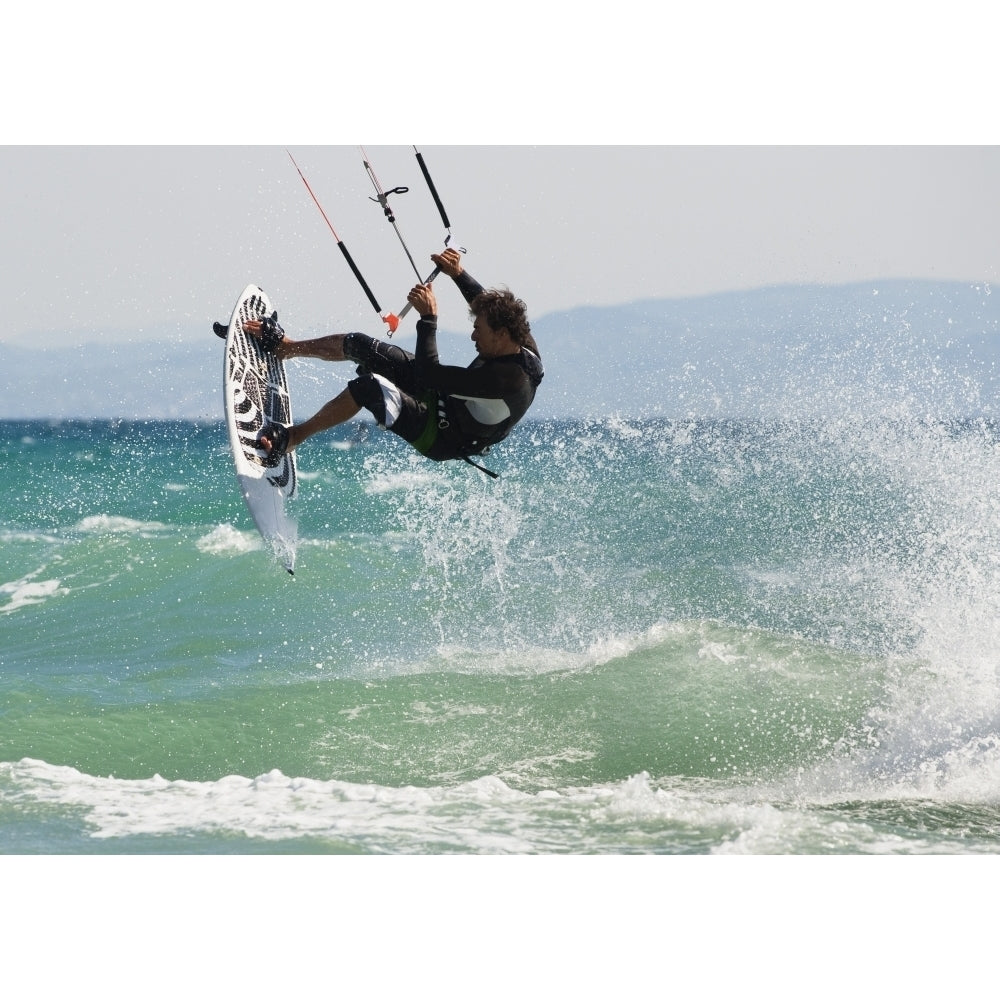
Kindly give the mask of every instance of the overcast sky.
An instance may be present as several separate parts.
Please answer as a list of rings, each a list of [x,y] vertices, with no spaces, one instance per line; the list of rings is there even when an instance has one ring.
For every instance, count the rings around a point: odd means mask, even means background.
[[[572,307],[807,282],[837,283],[898,277],[996,282],[1000,265],[1000,149],[987,147],[825,147],[419,146],[450,220],[454,244],[467,248],[466,265],[485,284],[507,284],[527,301],[532,317]],[[270,293],[288,330],[383,329],[283,147],[7,147],[0,149],[0,269],[4,307],[0,341],[21,345],[60,345],[91,340],[200,336],[213,318],[226,318],[243,285],[256,281]],[[375,193],[358,146],[289,148],[384,310],[399,311],[416,276],[394,231],[371,196]],[[424,274],[447,233],[418,167],[413,146],[365,146],[382,187],[408,186],[409,192],[389,197],[402,236]],[[463,330],[466,317],[455,292],[439,295],[444,327]]]
[[[382,185],[411,189],[390,199],[401,231],[422,272],[446,235],[410,146],[386,141],[417,139],[472,273],[487,285],[508,285],[527,301],[532,318],[566,308],[806,282],[837,283],[893,277],[996,281],[1000,258],[1000,170],[992,40],[977,4],[960,0],[943,8],[875,0],[824,6],[770,0],[665,6],[653,26],[647,5],[623,0],[614,15],[566,18],[564,9],[513,0],[500,11],[408,8],[319,10],[307,3],[174,4],[170,17],[109,24],[117,4],[60,7],[59,31],[52,31],[50,8],[13,9],[0,74],[6,97],[0,128],[0,343],[41,345],[201,336],[213,318],[226,318],[241,288],[253,280],[270,294],[289,333],[383,329],[286,153],[290,149],[385,311],[399,311],[416,276],[378,205],[356,141],[363,140]],[[457,293],[441,290],[443,328],[463,330],[467,321]]]

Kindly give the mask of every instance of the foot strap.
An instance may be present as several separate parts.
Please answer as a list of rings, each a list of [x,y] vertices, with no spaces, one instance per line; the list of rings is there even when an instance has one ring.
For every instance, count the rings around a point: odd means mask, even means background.
[[[259,340],[260,346],[264,353],[272,355],[284,338],[284,330],[277,321],[278,311],[274,311],[271,316],[262,318]]]
[[[260,431],[256,440],[256,446],[259,451],[264,452],[264,457],[260,460],[265,467],[276,467],[283,459],[288,449],[289,437],[289,427],[278,423],[267,423]],[[271,449],[267,451],[261,440],[265,435],[272,443]]]

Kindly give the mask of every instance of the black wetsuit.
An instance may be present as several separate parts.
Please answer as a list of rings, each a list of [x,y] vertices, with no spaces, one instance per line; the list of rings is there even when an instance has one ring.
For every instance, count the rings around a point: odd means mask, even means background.
[[[359,364],[358,377],[347,385],[356,403],[372,412],[379,424],[397,433],[430,459],[441,461],[478,455],[505,437],[529,409],[544,372],[534,340],[514,354],[493,358],[478,357],[466,368],[440,364],[436,340],[437,325],[436,316],[418,320],[416,354],[357,333],[348,335],[344,347],[345,355]],[[469,304],[484,289],[465,271],[454,280]]]

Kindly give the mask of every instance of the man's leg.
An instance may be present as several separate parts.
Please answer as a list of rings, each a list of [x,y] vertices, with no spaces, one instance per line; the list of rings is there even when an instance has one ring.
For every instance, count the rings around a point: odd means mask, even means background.
[[[362,409],[353,398],[349,390],[345,388],[338,396],[328,402],[314,415],[302,423],[289,427],[289,435],[286,451],[292,451],[304,441],[315,434],[333,427],[350,419]],[[266,451],[270,452],[275,443],[269,435],[261,434],[260,442]]]
[[[298,357],[309,357],[329,361],[346,361],[343,348],[344,341],[348,334],[334,334],[309,340],[294,341],[285,334],[274,349],[275,356],[280,360]],[[260,337],[261,320],[247,320],[244,325],[244,329],[253,336]]]
[[[407,434],[408,420],[419,419],[421,428],[426,421],[426,407],[409,397],[401,395],[399,385],[409,387],[413,380],[413,356],[396,345],[385,344],[362,334],[336,334],[310,340],[294,341],[285,336],[276,346],[275,353],[280,360],[296,357],[309,357],[330,361],[349,360],[360,364],[365,370],[364,376],[350,383],[363,393],[367,387],[369,399],[359,396],[381,426],[392,426],[403,410],[404,420],[397,432],[407,440],[414,440]],[[305,422],[288,428],[288,439],[283,451],[291,451],[311,436],[351,419],[361,408],[349,386]],[[260,438],[261,444],[269,454],[276,445],[274,437],[265,433]],[[245,325],[249,332],[258,335],[261,323],[251,320]],[[391,413],[387,413],[385,391],[392,395]],[[376,377],[368,370],[369,366],[379,373]]]
[[[286,336],[279,344],[275,352],[277,357],[282,360],[298,357],[306,357],[335,362],[347,360],[345,356],[343,347],[347,334],[334,334],[314,339],[298,341],[291,340]]]

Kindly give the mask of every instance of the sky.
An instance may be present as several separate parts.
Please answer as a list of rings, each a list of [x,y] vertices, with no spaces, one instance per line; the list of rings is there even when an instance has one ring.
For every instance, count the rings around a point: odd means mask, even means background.
[[[409,144],[417,139],[471,273],[488,286],[508,286],[525,300],[533,319],[558,310],[798,283],[839,283],[899,277],[994,282],[1000,265],[1000,159],[991,44],[978,5],[961,0],[948,6],[846,0],[834,7],[786,2],[667,4],[653,25],[646,5],[628,1],[568,20],[563,9],[511,0],[503,9],[396,9],[379,18],[349,7],[319,16],[310,3],[197,5],[179,0],[168,19],[121,21],[112,33],[101,18],[116,5],[66,6],[54,32],[49,11],[13,11],[0,80],[8,97],[0,127],[0,345],[65,347],[97,341],[191,340],[229,313],[241,289],[252,281],[266,288],[291,336],[354,329],[384,331],[285,150],[292,153],[384,311],[398,312],[417,276],[373,196],[359,140],[384,188],[409,187],[390,199],[400,231],[422,274],[447,236]],[[441,328],[464,330],[467,316],[456,293],[440,292]]]
[[[579,306],[619,304],[639,299],[685,297],[789,283],[841,283],[893,277],[996,282],[1000,265],[1000,148],[955,146],[441,146],[418,146],[449,218],[452,245],[466,248],[465,265],[485,285],[507,285],[527,302],[532,317]],[[196,338],[230,311],[241,289],[252,281],[266,288],[288,333],[386,329],[343,259],[336,240],[289,157],[290,151],[383,309],[398,313],[416,276],[402,243],[426,276],[448,233],[422,176],[413,145],[364,146],[365,154],[383,188],[409,187],[389,197],[403,243],[376,202],[361,146],[169,146],[5,146],[0,149],[0,269],[4,306],[0,342],[22,346],[65,346],[92,341]],[[464,330],[467,316],[457,291],[439,290],[442,327]]]

